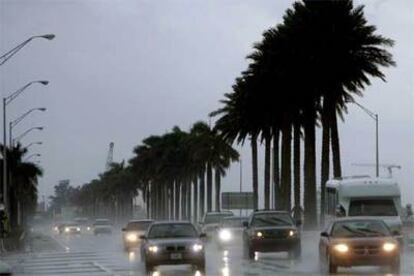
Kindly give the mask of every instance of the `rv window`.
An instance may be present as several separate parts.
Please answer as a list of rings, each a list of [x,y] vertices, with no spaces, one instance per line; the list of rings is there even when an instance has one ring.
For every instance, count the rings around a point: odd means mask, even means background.
[[[359,199],[357,200],[352,200],[350,204],[349,212],[349,216],[396,216],[398,215],[393,199]]]

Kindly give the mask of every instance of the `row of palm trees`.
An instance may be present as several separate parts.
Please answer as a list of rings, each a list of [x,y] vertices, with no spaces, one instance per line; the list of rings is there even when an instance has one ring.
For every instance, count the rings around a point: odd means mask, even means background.
[[[220,210],[221,179],[232,162],[238,160],[239,155],[237,151],[204,122],[199,122],[194,124],[188,133],[175,126],[170,132],[157,136],[150,136],[143,140],[134,150],[134,155],[127,166],[123,163],[113,163],[111,169],[103,174],[97,179],[79,188],[79,192],[74,201],[76,205],[81,207],[84,215],[95,217],[103,215],[122,220],[132,216],[132,200],[137,194],[138,190],[141,190],[146,207],[148,217],[159,219],[191,219],[196,220],[207,211]],[[213,184],[215,197],[213,201]]]
[[[385,79],[380,68],[394,65],[391,54],[385,49],[393,45],[393,41],[376,33],[376,28],[368,24],[364,16],[363,7],[354,7],[351,0],[337,1],[304,1],[297,2],[285,12],[282,23],[264,32],[262,40],[254,45],[254,51],[247,57],[250,62],[247,69],[237,78],[231,91],[224,96],[221,108],[211,114],[217,118],[215,128],[228,143],[243,143],[249,138],[252,152],[253,186],[256,209],[258,205],[258,169],[257,142],[263,142],[265,146],[264,195],[264,208],[292,209],[292,181],[293,183],[293,206],[297,216],[301,209],[301,182],[304,182],[304,209],[307,225],[311,227],[317,223],[316,128],[321,126],[322,132],[321,163],[320,167],[321,215],[324,211],[325,184],[330,176],[330,156],[332,155],[333,178],[342,176],[338,127],[338,118],[342,118],[347,110],[347,103],[352,102],[355,96],[361,96],[365,87],[370,84],[370,77]],[[270,206],[270,184],[274,185],[276,206]],[[271,180],[271,156],[273,156],[274,172]]]
[[[296,2],[285,12],[282,23],[265,31],[261,41],[255,44],[252,53],[248,56],[249,66],[236,79],[231,91],[225,94],[221,108],[209,114],[217,120],[213,128],[202,122],[197,123],[187,132],[175,127],[172,131],[160,136],[150,136],[134,149],[134,156],[126,167],[122,162],[120,172],[127,172],[127,180],[105,180],[113,173],[119,172],[116,167],[82,188],[85,203],[90,207],[90,203],[111,207],[125,201],[121,195],[124,191],[129,202],[138,189],[142,190],[149,216],[155,218],[195,218],[213,209],[213,178],[215,185],[215,209],[220,210],[221,178],[232,161],[238,160],[238,153],[231,147],[234,143],[243,144],[248,140],[251,146],[252,158],[252,185],[255,209],[259,207],[258,143],[264,144],[264,207],[295,211],[297,217],[304,208],[305,223],[309,228],[317,225],[317,168],[320,168],[320,181],[321,199],[320,213],[324,214],[325,184],[330,177],[342,177],[338,119],[342,119],[347,111],[347,105],[369,85],[371,77],[386,80],[382,69],[395,64],[387,48],[393,46],[393,41],[378,34],[375,27],[366,21],[362,7],[354,7],[351,0],[335,0],[317,1],[305,0]],[[322,134],[320,167],[316,163],[316,128],[321,128]],[[271,200],[270,185],[274,185],[274,206],[270,205]],[[300,191],[303,183],[304,191]]]
[[[42,169],[36,164],[31,162],[25,161],[25,157],[27,157],[27,149],[18,144],[12,148],[7,148],[6,150],[8,173],[8,197],[7,201],[9,204],[9,222],[12,229],[24,225],[28,217],[34,214],[37,208],[38,190],[37,191],[38,178],[42,176]],[[1,152],[3,152],[3,145],[0,145]],[[3,159],[0,159],[0,164],[2,167]],[[1,178],[0,183],[3,184]]]

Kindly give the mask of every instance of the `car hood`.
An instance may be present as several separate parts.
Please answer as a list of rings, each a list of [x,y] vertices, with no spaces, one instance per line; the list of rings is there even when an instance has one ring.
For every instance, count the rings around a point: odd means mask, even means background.
[[[157,245],[161,246],[166,245],[174,245],[178,244],[183,245],[198,243],[202,243],[201,242],[199,238],[169,238],[165,239],[148,239],[148,243],[152,245]]]
[[[105,228],[112,228],[112,226],[110,225],[95,225],[94,228],[96,229],[103,228],[107,229]]]
[[[399,216],[381,216],[375,218],[383,220],[387,225],[388,225],[391,230],[392,231],[396,231],[401,232],[402,228],[402,222]]]
[[[331,238],[329,243],[333,244],[344,243],[351,246],[364,245],[381,245],[386,242],[389,242],[398,243],[394,238],[390,237],[363,237],[359,238]]]
[[[296,230],[296,227],[292,225],[288,226],[270,226],[256,227],[252,227],[253,230],[258,231],[275,230]]]

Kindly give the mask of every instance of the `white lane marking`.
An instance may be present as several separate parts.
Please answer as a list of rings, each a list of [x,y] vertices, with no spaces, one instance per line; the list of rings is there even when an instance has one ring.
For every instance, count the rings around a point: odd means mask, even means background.
[[[101,264],[97,262],[91,262],[92,265],[98,268],[104,272],[114,276],[119,276],[119,274],[116,274],[111,270],[107,268]]]
[[[50,235],[51,238],[59,244],[59,246],[60,246],[67,252],[71,251],[70,250],[70,247],[68,246],[64,243],[58,239],[56,238],[52,235]]]

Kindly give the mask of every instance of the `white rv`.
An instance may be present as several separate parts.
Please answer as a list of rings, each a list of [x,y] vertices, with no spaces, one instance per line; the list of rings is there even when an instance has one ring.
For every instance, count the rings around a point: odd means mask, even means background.
[[[328,219],[339,215],[344,216],[375,216],[385,221],[393,232],[401,233],[402,228],[401,213],[401,194],[399,186],[397,182],[390,178],[373,178],[366,176],[356,176],[329,180],[326,185],[326,191],[325,212]]]

